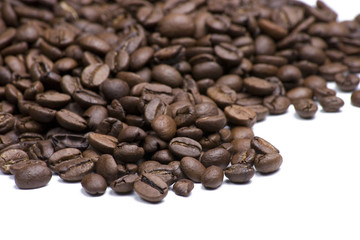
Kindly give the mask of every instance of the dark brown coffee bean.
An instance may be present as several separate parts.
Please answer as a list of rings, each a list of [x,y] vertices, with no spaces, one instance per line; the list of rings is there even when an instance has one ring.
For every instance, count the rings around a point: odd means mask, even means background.
[[[47,167],[47,165],[45,161],[39,160],[24,160],[26,161],[21,161],[14,164],[10,166],[10,173],[13,175],[15,175],[17,171],[21,170],[23,168],[28,166],[29,165],[41,165],[45,167]]]
[[[226,150],[224,148],[218,147],[209,150],[203,153],[200,158],[200,162],[206,167],[208,167],[214,165],[219,167],[223,169],[225,169],[228,165],[230,161],[231,154]]]
[[[319,99],[319,102],[325,112],[338,112],[343,105],[344,105],[344,101],[340,98],[335,96],[326,96],[328,97],[323,97]]]
[[[224,107],[232,104],[235,103],[236,99],[236,92],[229,87],[224,85],[219,85],[221,86],[215,86],[208,88],[207,93],[208,96],[215,101],[218,106],[222,108]]]
[[[299,99],[294,102],[293,104],[297,114],[302,118],[307,119],[313,118],[318,108],[316,103],[311,99],[307,99],[303,98],[304,99]]]
[[[227,43],[220,43],[219,45],[215,46],[214,51],[216,56],[224,63],[230,66],[233,66],[238,64],[241,62],[243,55],[243,53],[236,48],[236,47],[231,44]]]
[[[147,201],[155,203],[159,202],[165,198],[168,192],[168,187],[166,183],[160,178],[152,174],[143,174],[139,179],[134,182],[134,189],[137,194],[143,199]]]
[[[185,137],[176,137],[171,140],[169,144],[169,150],[176,156],[183,157],[187,156],[191,157],[195,157],[195,158],[200,156],[202,149],[200,143],[192,139]]]
[[[188,16],[184,14],[174,13],[170,13],[172,14],[168,14],[161,19],[158,25],[159,32],[164,36],[171,38],[182,37],[192,36],[194,32],[195,26],[193,21],[190,16]]]
[[[253,126],[256,121],[256,113],[249,109],[248,108],[237,105],[230,105],[232,106],[227,106],[224,110],[224,112],[229,122],[236,125],[240,125],[249,127]]]
[[[142,129],[138,127],[134,126],[126,126],[128,127],[124,127],[119,133],[117,137],[119,142],[139,142],[143,140],[147,135],[147,133]]]
[[[92,64],[88,66],[82,71],[81,79],[81,83],[87,88],[92,88],[99,87],[101,83],[103,83],[108,77],[110,72],[110,68],[105,64]]]
[[[263,79],[258,78],[254,77],[249,77],[244,79],[244,86],[247,91],[248,92],[254,95],[259,96],[269,95],[272,94],[275,89],[275,85]]]
[[[232,165],[225,170],[225,175],[231,182],[236,183],[245,183],[249,182],[251,178],[255,175],[255,172],[254,168],[248,165],[244,164],[234,164],[236,165]]]
[[[124,142],[120,143],[114,148],[113,155],[116,161],[119,162],[131,163],[135,163],[141,159],[142,159],[145,153],[143,148],[138,146],[135,144],[131,144]]]
[[[34,144],[29,147],[27,151],[28,154],[31,159],[37,160],[47,161],[54,152],[54,147],[52,141],[49,139],[45,140],[42,140],[38,141]]]
[[[48,123],[52,122],[55,118],[56,112],[57,111],[49,108],[43,107],[39,105],[30,105],[29,108],[29,115],[35,120],[41,123]]]
[[[145,120],[149,123],[151,123],[154,119],[155,118],[160,115],[171,115],[171,113],[169,105],[164,102],[160,99],[158,98],[154,98],[147,104],[146,105],[144,111],[144,116]]]
[[[13,115],[9,113],[0,113],[0,133],[3,134],[13,129],[13,128],[15,124],[15,119]]]
[[[127,83],[124,81],[120,79],[108,79],[104,81],[103,81],[100,86],[100,91],[106,99],[111,100],[115,99],[119,99],[122,97],[129,95],[130,91],[130,89]]]
[[[10,167],[14,164],[19,163],[17,162],[27,161],[29,158],[27,154],[27,153],[20,149],[9,149],[2,152],[1,151],[0,158],[0,170],[5,174],[10,174]]]
[[[129,175],[125,175],[113,181],[110,185],[111,189],[115,192],[120,194],[124,194],[129,193],[133,191],[135,180],[136,182],[139,178],[139,176],[135,174],[127,174]]]
[[[104,106],[94,105],[90,107],[83,113],[83,116],[87,122],[87,126],[91,129],[95,130],[100,123],[105,119],[108,117],[108,113],[107,109]]]
[[[288,97],[282,96],[278,96],[273,95],[266,97],[263,101],[263,105],[269,109],[269,113],[274,115],[278,114],[282,114],[286,112],[289,107],[291,103],[290,99]]]
[[[86,129],[87,125],[87,124],[86,120],[77,114],[68,110],[64,109],[62,109],[56,112],[56,119],[59,124],[66,129],[74,131],[82,131]]]
[[[103,153],[112,154],[114,151],[118,142],[117,138],[114,137],[109,135],[105,135],[97,133],[90,133],[88,136],[88,140],[90,145],[94,148]]]
[[[257,171],[264,174],[271,173],[277,171],[280,167],[283,161],[282,156],[278,153],[267,153],[263,154],[257,154],[255,158],[254,165]]]
[[[93,171],[95,166],[94,162],[91,159],[87,158],[74,158],[76,159],[72,159],[65,161],[64,161],[59,164],[55,166],[54,171],[59,173],[60,178],[68,182],[78,182],[82,180],[84,176],[85,176]]]
[[[260,35],[256,37],[255,42],[255,51],[257,55],[274,55],[275,51],[276,51],[276,47],[275,43],[273,39],[266,35]]]
[[[96,167],[95,169],[96,173],[100,174],[106,181],[109,186],[117,177],[118,170],[117,169],[117,165],[115,160],[112,155],[108,154],[102,154],[98,159],[96,163]]]
[[[193,139],[197,141],[200,140],[203,135],[203,131],[202,130],[198,128],[193,126],[188,126],[190,127],[186,127],[178,128],[176,134],[177,137],[187,137]]]
[[[85,150],[88,146],[89,145],[88,141],[87,136],[80,135],[74,134],[62,133],[58,133],[51,136],[51,140],[53,141],[54,146],[56,146],[56,150],[63,148],[69,148],[67,147],[73,148],[77,148],[83,150]]]
[[[46,92],[37,94],[36,97],[36,102],[40,105],[44,107],[46,107],[54,109],[60,108],[66,105],[71,99],[71,98],[69,95],[61,93],[54,91],[48,91]]]
[[[42,133],[45,127],[43,124],[39,123],[31,118],[30,116],[26,116],[28,117],[24,117],[17,119],[16,124],[16,130],[20,132],[20,133],[31,132],[38,133]]]
[[[74,99],[81,107],[86,108],[90,107],[93,105],[106,105],[106,101],[99,95],[95,92],[88,90],[82,89],[79,89],[75,90],[72,96]]]
[[[260,137],[256,136],[251,140],[251,146],[256,152],[256,153],[260,154],[275,153],[279,153],[279,150],[270,143],[264,139]]]
[[[221,168],[217,166],[209,166],[204,172],[201,177],[201,182],[204,187],[210,189],[215,189],[221,186],[223,182],[224,173],[222,168]]]
[[[296,101],[296,100],[304,98],[311,99],[313,98],[313,92],[310,88],[304,87],[295,87],[287,92],[286,95],[290,100],[292,102]]]
[[[125,51],[124,50],[121,50],[117,51],[110,51],[106,54],[105,58],[105,62],[109,67],[111,72],[116,73],[121,71],[125,71],[129,68],[130,62],[130,58],[129,54]]]
[[[31,164],[26,166],[25,166],[15,172],[15,182],[18,188],[23,189],[30,189],[39,188],[45,186],[51,180],[52,174],[51,170],[46,166],[44,166],[40,164]]]
[[[218,115],[210,116],[199,118],[196,120],[195,125],[202,130],[206,132],[217,132],[221,129],[225,127],[226,123],[226,118],[224,114]]]
[[[319,67],[319,75],[328,81],[334,81],[335,79],[335,75],[339,73],[345,72],[349,69],[348,68],[346,65],[339,63],[328,63]]]
[[[152,57],[154,52],[154,49],[150,47],[145,46],[138,49],[133,52],[130,57],[130,68],[135,71],[140,69],[145,66]]]
[[[196,113],[195,108],[190,102],[184,101],[178,101],[170,105],[171,112],[175,122],[178,127],[188,126],[193,124],[195,122],[196,118]]]
[[[160,138],[166,141],[168,141],[174,137],[175,136],[177,127],[175,122],[174,119],[167,115],[159,115],[152,120],[151,125],[152,129],[157,133]]]
[[[173,184],[176,179],[173,173],[173,167],[168,165],[162,164],[147,164],[140,169],[142,170],[138,173],[141,175],[146,174],[152,174],[159,177],[160,178],[169,186]]]
[[[174,88],[182,86],[183,82],[183,79],[180,73],[174,68],[168,65],[162,64],[155,66],[152,71],[152,78],[153,80],[166,85]]]
[[[105,41],[94,35],[87,35],[89,36],[82,37],[79,41],[80,46],[85,49],[91,51],[95,53],[104,54],[105,54],[111,50],[111,46]]]
[[[350,92],[356,89],[359,84],[360,79],[359,78],[356,74],[352,74],[345,72],[341,73],[339,73],[335,75],[334,79],[336,83],[337,87],[341,88],[339,89],[346,92]]]
[[[190,179],[195,182],[201,182],[201,177],[206,169],[201,162],[194,158],[190,157],[185,157],[181,159],[180,163],[180,167],[183,173]]]
[[[107,186],[106,181],[102,175],[95,173],[89,173],[82,178],[81,183],[82,186],[88,194],[93,195],[101,195],[105,193]]]
[[[223,70],[221,66],[218,63],[210,61],[208,62],[199,63],[193,66],[192,71],[193,76],[195,80],[205,79],[206,78],[217,79],[223,75]]]
[[[185,197],[189,196],[194,187],[194,183],[191,180],[187,179],[179,179],[173,186],[173,188],[172,188],[175,193],[176,194],[180,196],[185,196]]]

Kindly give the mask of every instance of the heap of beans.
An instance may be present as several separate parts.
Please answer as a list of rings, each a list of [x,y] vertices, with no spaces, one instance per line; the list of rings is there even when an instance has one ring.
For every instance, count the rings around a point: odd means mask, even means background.
[[[251,128],[256,122],[264,120],[268,114],[284,114],[291,104],[301,118],[313,118],[317,111],[319,103],[325,112],[337,112],[345,103],[336,96],[336,92],[327,88],[327,81],[335,81],[341,91],[354,91],[351,99],[354,105],[360,106],[360,92],[355,91],[360,80],[356,74],[360,71],[360,17],[350,21],[336,22],[337,14],[320,0],[314,8],[299,1],[273,0],[175,0],[159,1],[129,0],[5,0],[0,3],[0,168],[4,174],[15,174],[15,182],[19,188],[36,188],[46,186],[54,173],[67,182],[79,182],[90,195],[103,194],[110,185],[111,190],[122,194],[134,192],[148,202],[160,202],[167,194],[169,189],[182,196],[188,196],[196,183],[202,183],[205,188],[218,188],[223,182],[224,174],[231,182],[244,183],[250,181],[256,171],[265,174],[277,171],[283,162],[278,149],[261,137],[255,136]]]

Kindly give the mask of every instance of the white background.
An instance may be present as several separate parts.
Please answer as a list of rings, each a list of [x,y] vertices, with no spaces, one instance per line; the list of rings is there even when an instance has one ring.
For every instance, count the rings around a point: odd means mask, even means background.
[[[176,196],[171,190],[165,199],[159,204],[149,204],[144,202],[135,195],[123,196],[116,195],[109,189],[102,197],[89,197],[82,189],[79,183],[65,184],[55,175],[47,187],[35,190],[17,190],[12,177],[0,174],[0,239],[19,239],[25,237],[29,239],[159,239],[295,239],[360,239],[359,225],[360,211],[360,158],[359,154],[360,122],[360,109],[350,105],[350,93],[337,93],[346,102],[340,113],[325,113],[320,108],[314,120],[302,120],[297,117],[292,105],[287,114],[279,116],[269,116],[266,121],[254,125],[255,134],[268,140],[280,150],[284,160],[280,170],[274,174],[267,176],[256,175],[248,185],[238,185],[225,182],[219,189],[211,191],[203,189],[198,183],[189,198]],[[341,20],[350,19],[360,12],[360,4],[357,0],[325,1],[337,11]],[[305,1],[312,4],[316,1]],[[336,87],[330,84],[331,89]]]

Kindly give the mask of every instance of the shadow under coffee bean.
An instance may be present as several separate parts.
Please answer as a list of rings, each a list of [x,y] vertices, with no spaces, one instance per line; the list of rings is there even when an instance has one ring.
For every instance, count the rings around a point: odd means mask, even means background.
[[[274,1],[188,1],[185,5],[171,0],[160,3],[152,1],[65,1],[37,1],[36,7],[28,1],[0,3],[0,91],[0,170],[5,174],[13,174],[18,188],[38,188],[47,185],[53,172],[66,182],[81,182],[84,194],[101,195],[109,188],[118,195],[133,194],[149,202],[161,202],[172,189],[178,196],[189,196],[196,183],[201,183],[205,189],[217,189],[225,182],[249,183],[254,176],[271,174],[279,170],[283,161],[280,151],[268,141],[254,134],[252,127],[268,115],[284,114],[292,104],[299,119],[314,119],[320,105],[323,112],[339,112],[344,103],[326,83],[333,80],[341,91],[352,92],[351,102],[355,106],[360,106],[359,79],[356,74],[360,72],[359,17],[344,23],[336,21],[336,13],[320,1],[315,7],[300,2]]]

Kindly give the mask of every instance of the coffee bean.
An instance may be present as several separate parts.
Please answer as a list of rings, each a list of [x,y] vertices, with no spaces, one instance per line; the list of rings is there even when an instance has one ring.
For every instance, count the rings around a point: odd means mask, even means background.
[[[56,119],[59,124],[66,129],[68,129],[74,131],[83,131],[87,126],[86,120],[77,114],[68,110],[64,109],[60,109],[62,110],[56,112]]]
[[[160,21],[158,26],[159,28],[159,32],[164,36],[172,38],[192,36],[193,35],[195,26],[193,21],[190,16],[183,14],[174,13],[170,13],[163,17]]]
[[[125,175],[113,181],[110,185],[111,189],[115,192],[121,194],[125,194],[133,191],[134,185],[134,184],[139,178],[139,176],[135,174],[128,174],[130,175]]]
[[[23,189],[30,189],[39,188],[44,186],[47,185],[50,180],[51,180],[52,174],[51,170],[47,167],[43,165],[39,164],[31,164],[26,166],[25,166],[15,172],[15,182],[18,188]]]
[[[209,166],[204,172],[201,177],[201,182],[204,187],[210,189],[215,189],[219,187],[220,187],[221,184],[222,186],[224,174],[223,169],[217,166]]]
[[[152,71],[152,79],[157,82],[161,83],[174,88],[182,86],[183,82],[183,79],[180,73],[174,68],[168,65],[164,64],[160,64],[155,66]]]
[[[220,147],[218,147],[209,150],[203,153],[200,158],[200,162],[206,167],[213,166],[211,165],[217,166],[223,169],[225,169],[228,165],[230,161],[231,154],[225,149]]]
[[[255,158],[254,165],[256,169],[258,172],[266,174],[267,173],[271,173],[277,171],[280,167],[283,161],[282,156],[278,153],[267,153],[263,154],[257,154]]]
[[[120,143],[114,148],[113,155],[117,162],[134,163],[135,163],[141,159],[142,159],[145,153],[143,148],[136,145],[137,144],[132,144],[124,142]]]
[[[0,133],[3,134],[13,129],[15,123],[15,119],[12,114],[8,113],[0,113]]]
[[[0,158],[0,169],[3,173],[8,174],[10,173],[10,167],[14,164],[28,160],[29,158],[27,154],[27,153],[20,149],[9,149],[2,152],[1,151]]]
[[[120,79],[107,79],[101,83],[100,87],[100,91],[104,96],[107,100],[119,99],[122,97],[129,95],[130,90],[128,84],[124,81]]]
[[[171,140],[169,144],[169,150],[176,156],[183,157],[187,156],[191,157],[195,157],[195,158],[200,156],[202,149],[201,145],[196,141],[192,139],[185,137],[176,137]]]
[[[338,112],[343,105],[344,105],[344,101],[340,98],[335,96],[326,96],[328,97],[323,97],[319,99],[319,102],[325,112]]]
[[[173,138],[176,133],[177,125],[176,127],[176,122],[170,116],[166,115],[159,115],[152,120],[151,125],[152,128],[158,135],[162,140],[168,141]]]
[[[318,108],[316,103],[311,99],[299,99],[294,102],[294,107],[296,111],[296,112],[301,118],[310,119],[308,118],[313,118]]]
[[[286,112],[289,107],[291,103],[290,99],[288,97],[282,96],[278,96],[272,95],[265,98],[264,99],[263,105],[269,109],[269,113],[274,115],[278,114],[282,114]]]
[[[166,196],[168,192],[168,187],[166,183],[160,178],[152,174],[143,174],[139,179],[134,182],[134,189],[137,194],[143,199],[150,202],[155,203],[162,201]]]
[[[189,196],[194,187],[194,183],[190,180],[186,179],[179,179],[173,186],[173,188],[172,188],[175,193],[176,194],[180,196],[185,196],[185,197]]]
[[[112,154],[115,148],[118,141],[115,137],[109,135],[105,135],[96,133],[90,133],[88,136],[88,140],[90,145],[99,151],[103,153],[105,153]]]
[[[235,164],[225,169],[225,175],[231,182],[236,183],[245,183],[249,182],[251,178],[255,175],[255,171],[253,167],[249,167],[248,165],[244,164]]]
[[[81,76],[81,82],[84,86],[88,88],[92,88],[99,87],[101,83],[102,83],[108,78],[110,71],[108,65],[104,64],[92,64],[84,68],[84,69]]]
[[[349,74],[345,72],[343,73],[339,73],[335,75],[334,79],[336,83],[337,87],[339,87],[342,91],[349,92],[354,91],[357,87],[359,83],[360,80],[358,76],[354,74]]]
[[[195,182],[201,182],[201,177],[206,169],[202,163],[196,159],[192,157],[183,157],[180,162],[180,167],[183,173],[190,179]]]
[[[82,178],[81,183],[82,187],[86,190],[85,191],[91,195],[101,195],[105,193],[107,186],[105,179],[100,175],[95,173],[90,173],[88,174]]]
[[[54,167],[54,171],[58,173],[61,179],[68,182],[76,182],[81,181],[84,176],[93,171],[95,166],[93,161],[91,159],[87,158],[74,158],[76,159],[72,159],[65,161],[64,161]]]
[[[98,37],[94,35],[87,35],[89,36],[82,37],[79,41],[80,46],[87,50],[94,52],[94,53],[105,54],[111,50],[111,48],[109,44],[103,40]]]

